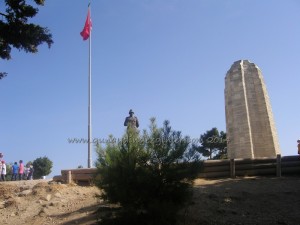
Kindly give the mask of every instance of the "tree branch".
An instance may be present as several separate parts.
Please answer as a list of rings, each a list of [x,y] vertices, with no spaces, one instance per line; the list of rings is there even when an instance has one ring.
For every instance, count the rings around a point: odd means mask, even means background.
[[[0,12],[0,16],[1,15],[7,18],[8,16],[8,15]]]
[[[5,72],[0,72],[0,80],[7,76],[7,73]]]

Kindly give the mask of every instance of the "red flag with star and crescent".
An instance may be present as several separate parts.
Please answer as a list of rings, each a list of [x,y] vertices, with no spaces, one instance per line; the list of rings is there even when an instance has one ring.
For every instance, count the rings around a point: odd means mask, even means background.
[[[90,15],[90,8],[88,8],[88,12],[85,24],[83,29],[81,33],[80,34],[83,38],[83,40],[87,40],[90,36],[91,31],[92,27],[92,23]]]

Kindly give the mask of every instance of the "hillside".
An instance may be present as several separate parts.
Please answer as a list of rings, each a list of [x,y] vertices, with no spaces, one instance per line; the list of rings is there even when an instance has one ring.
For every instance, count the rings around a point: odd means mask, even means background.
[[[214,180],[196,179],[193,189],[194,193],[192,201],[181,211],[185,218],[179,225],[210,225],[227,225],[241,224],[239,225],[268,224],[295,225],[300,224],[300,177],[286,177],[282,178],[268,177],[258,178],[258,176],[238,179],[222,179]],[[30,181],[0,182],[0,212],[1,224],[17,225],[26,224],[34,225],[59,224],[67,225],[76,224],[95,224],[97,221],[97,215],[93,212],[106,205],[98,198],[100,191],[95,187],[89,187],[54,183],[46,180]]]
[[[96,221],[94,212],[100,202],[98,196],[101,192],[95,187],[86,187],[74,185],[69,185],[53,183],[46,180],[35,180],[31,181],[23,181],[1,182],[0,185],[0,212],[1,224],[18,225],[24,224],[31,225],[62,224],[92,224]]]

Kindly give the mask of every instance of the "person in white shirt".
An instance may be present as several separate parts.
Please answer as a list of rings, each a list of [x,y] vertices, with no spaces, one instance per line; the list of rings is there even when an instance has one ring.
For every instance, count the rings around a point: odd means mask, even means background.
[[[6,181],[6,166],[5,161],[1,161],[2,165],[1,172],[1,177],[2,181]]]

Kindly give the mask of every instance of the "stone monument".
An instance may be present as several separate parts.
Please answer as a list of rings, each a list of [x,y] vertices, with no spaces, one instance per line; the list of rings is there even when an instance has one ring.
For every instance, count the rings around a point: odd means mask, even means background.
[[[270,102],[266,87],[261,71],[255,64],[250,62],[247,60],[240,60],[235,62],[227,73],[225,79],[225,100],[226,122],[226,127],[228,142],[227,146],[228,152],[228,158],[246,158],[269,157],[274,157],[281,152],[280,151],[277,134]]]

